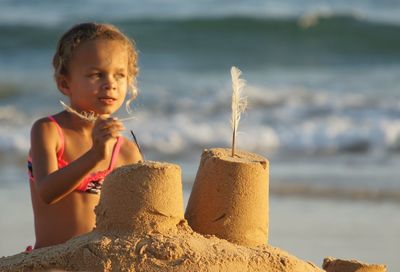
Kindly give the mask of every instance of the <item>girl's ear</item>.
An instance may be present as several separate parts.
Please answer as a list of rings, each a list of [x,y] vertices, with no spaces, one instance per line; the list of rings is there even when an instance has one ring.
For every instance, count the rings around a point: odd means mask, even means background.
[[[58,89],[65,95],[68,96],[70,95],[70,91],[69,84],[67,78],[63,75],[59,75],[58,77],[57,75],[56,81]]]

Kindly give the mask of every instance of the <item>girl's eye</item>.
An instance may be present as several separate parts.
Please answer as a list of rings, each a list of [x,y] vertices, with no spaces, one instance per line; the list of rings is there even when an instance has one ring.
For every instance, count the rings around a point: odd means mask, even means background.
[[[118,74],[117,73],[115,77],[118,79],[124,78],[125,76],[125,74],[121,73]]]
[[[100,78],[101,77],[101,73],[96,73],[98,72],[90,74],[89,73],[89,77],[92,78]]]

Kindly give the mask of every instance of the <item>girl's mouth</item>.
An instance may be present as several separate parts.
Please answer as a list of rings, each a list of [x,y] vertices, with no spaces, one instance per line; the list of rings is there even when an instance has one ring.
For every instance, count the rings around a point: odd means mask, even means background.
[[[116,101],[116,99],[115,98],[107,97],[103,97],[99,98],[100,102],[107,105],[111,105],[115,103]]]

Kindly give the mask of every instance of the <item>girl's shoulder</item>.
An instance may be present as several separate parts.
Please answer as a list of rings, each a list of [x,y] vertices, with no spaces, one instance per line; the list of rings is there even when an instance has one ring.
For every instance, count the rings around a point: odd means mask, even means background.
[[[42,132],[40,131],[52,132],[52,131],[56,132],[57,128],[53,121],[48,117],[43,117],[37,120],[36,120],[32,126],[31,132]]]
[[[57,132],[57,129],[62,126],[60,126],[60,120],[63,119],[62,114],[63,116],[63,112],[60,112],[53,115],[48,115],[50,116],[43,117],[35,121],[32,127],[32,130],[41,130],[46,129],[44,130],[49,130]]]
[[[125,137],[123,137],[123,141],[120,149],[120,153],[119,155],[121,159],[123,164],[127,164],[136,163],[139,161],[143,160],[143,159],[140,152],[138,147],[135,142]]]
[[[39,144],[37,143],[42,143],[42,145],[49,146],[55,145],[58,147],[60,144],[60,129],[58,125],[55,121],[48,117],[42,117],[34,122],[31,129],[31,141],[32,145]]]
[[[64,112],[60,112],[53,115],[48,115],[50,116],[43,117],[35,121],[32,127],[32,130],[48,130],[57,132],[58,129],[62,127],[62,122]]]

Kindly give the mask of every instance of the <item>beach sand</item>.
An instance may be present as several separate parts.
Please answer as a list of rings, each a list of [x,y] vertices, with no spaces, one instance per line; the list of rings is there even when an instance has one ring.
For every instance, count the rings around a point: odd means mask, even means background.
[[[330,257],[324,258],[323,267],[327,272],[386,272],[387,270],[385,265],[377,264],[370,264],[362,263],[356,260],[345,260],[337,259]]]
[[[23,253],[0,259],[0,271],[39,271],[49,269],[99,271],[259,271],[323,271],[313,264],[299,259],[280,249],[266,244],[251,247],[241,246],[219,238],[213,235],[202,235],[193,231],[183,217],[183,208],[180,167],[169,163],[146,162],[119,168],[106,178],[100,202],[95,211],[97,216],[97,228],[92,232],[72,239],[63,244],[35,250],[30,253]]]
[[[71,271],[274,271],[294,271],[298,272],[307,271],[323,271],[314,265],[303,261],[282,250],[267,245],[250,248],[239,246],[213,236],[203,236],[191,231],[184,221],[172,232],[135,235],[111,235],[94,231],[89,234],[77,237],[61,245],[35,250],[31,253],[24,253],[0,259],[0,271],[39,271],[49,269],[59,269]]]

